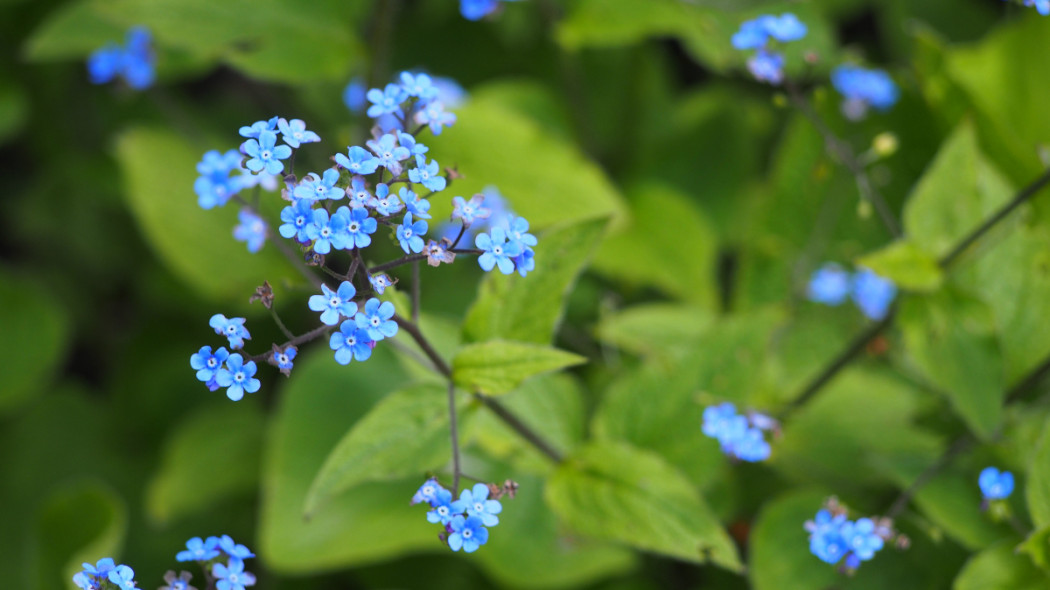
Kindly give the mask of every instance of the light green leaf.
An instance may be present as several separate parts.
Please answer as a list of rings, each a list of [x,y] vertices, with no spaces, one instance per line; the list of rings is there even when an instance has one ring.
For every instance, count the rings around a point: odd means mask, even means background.
[[[404,378],[389,349],[380,345],[368,361],[344,367],[333,362],[330,351],[306,352],[296,363],[295,375],[280,393],[281,404],[276,412],[265,452],[259,538],[260,554],[272,571],[286,573],[306,573],[387,559],[410,552],[442,549],[434,540],[434,529],[408,501],[423,480],[423,476],[403,480],[362,484],[327,502],[311,520],[304,520],[302,510],[310,484],[333,447],[356,421],[362,418],[380,398],[404,385]]]
[[[225,404],[218,407],[210,405],[180,422],[173,430],[165,442],[160,465],[148,485],[146,495],[146,510],[151,518],[162,525],[205,509],[224,499],[254,490],[259,478],[260,450],[265,422],[257,405]]]
[[[35,537],[36,551],[32,552],[32,574],[35,579],[31,587],[46,590],[67,589],[74,574],[82,570],[81,563],[86,562],[94,563],[102,557],[117,555],[123,545],[127,527],[127,517],[125,503],[114,491],[93,481],[82,480],[61,487],[47,498],[37,514]]]
[[[49,293],[34,282],[12,274],[5,267],[0,267],[0,327],[0,358],[4,359],[6,368],[0,393],[0,415],[10,411],[41,391],[54,376],[54,371],[63,354],[69,334],[69,317],[65,310]]]
[[[103,16],[97,9],[98,3],[94,0],[80,0],[66,3],[51,12],[26,41],[23,51],[27,58],[33,61],[41,61],[82,57],[110,42],[116,42],[123,39],[126,31],[125,27]]]
[[[614,233],[604,240],[595,257],[594,268],[601,273],[626,281],[654,286],[671,295],[706,309],[714,309],[716,305],[717,287],[715,264],[717,255],[717,233],[699,208],[684,195],[669,187],[657,184],[647,184],[632,190],[632,204],[630,220],[626,229],[618,233]],[[674,231],[668,229],[668,219],[674,220]]]
[[[125,133],[118,139],[117,152],[125,182],[128,204],[145,238],[174,273],[202,294],[214,298],[245,297],[266,279],[274,286],[295,282],[299,278],[273,245],[268,244],[257,254],[250,254],[243,244],[233,239],[231,230],[237,223],[237,206],[233,203],[221,209],[202,210],[192,189],[197,173],[195,167],[204,150],[196,150],[174,132],[162,129],[136,128]]]
[[[1045,589],[1048,583],[1047,576],[1035,568],[1026,557],[1016,554],[1010,544],[1003,543],[985,550],[977,554],[968,561],[953,583],[952,590],[1038,590]]]
[[[715,317],[708,311],[689,305],[656,303],[632,306],[602,319],[597,328],[598,338],[625,351],[642,356],[674,357],[681,354],[707,332],[714,323]]]
[[[1036,529],[1050,527],[1050,419],[1044,425],[1042,433],[1031,457],[1027,473],[1025,495],[1029,512]]]
[[[472,341],[502,339],[541,344],[550,344],[564,312],[565,300],[583,269],[592,251],[602,236],[607,220],[602,218],[561,225],[542,234],[535,249],[536,270],[523,277],[490,273],[481,284],[478,297],[468,312],[464,327],[465,340]]]
[[[969,296],[946,290],[930,296],[906,298],[901,306],[898,320],[903,332],[908,355],[927,380],[948,397],[955,409],[973,431],[982,438],[990,436],[998,426],[1002,412],[1002,397],[1005,387],[1003,359],[995,329],[995,321],[987,305]]]
[[[568,525],[584,535],[617,541],[639,549],[698,563],[710,562],[732,571],[742,571],[742,566],[732,541],[685,477],[657,456],[626,444],[603,441],[584,447],[560,466],[548,482],[545,494],[546,503]]]
[[[310,487],[303,510],[308,518],[326,501],[361,483],[371,481],[385,481],[421,475],[447,463],[451,455],[447,393],[444,387],[433,385],[417,385],[393,393],[382,400],[352,426],[331,451]],[[461,395],[457,405],[457,414],[463,419],[468,398]],[[460,428],[466,428],[466,423],[460,423]]]
[[[943,273],[935,258],[908,240],[895,242],[875,252],[864,256],[856,261],[859,266],[866,267],[883,277],[891,280],[900,288],[916,291],[933,291],[940,287],[944,279]]]
[[[932,256],[944,256],[960,239],[976,228],[997,209],[1008,201],[1011,195],[1010,187],[1000,174],[981,156],[972,124],[965,120],[945,141],[933,162],[927,169],[909,197],[904,210],[903,219],[905,230],[911,242]]]
[[[456,353],[452,361],[453,379],[457,385],[470,391],[491,395],[503,394],[513,390],[530,377],[586,362],[584,357],[553,348],[518,342],[495,340],[466,346]]]
[[[1050,570],[1050,527],[1039,528],[1030,534],[1016,549],[1017,553],[1028,555],[1036,566],[1044,570]]]
[[[815,513],[824,505],[827,494],[814,491],[796,491],[768,502],[760,513],[749,536],[750,555],[748,577],[755,590],[779,590],[785,588],[826,588],[834,585],[839,579],[837,572],[810,552],[802,524],[814,518]]]

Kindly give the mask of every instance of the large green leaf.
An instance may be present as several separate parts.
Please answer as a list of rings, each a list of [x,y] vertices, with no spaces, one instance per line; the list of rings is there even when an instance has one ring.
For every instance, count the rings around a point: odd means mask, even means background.
[[[364,416],[380,398],[405,385],[397,362],[385,347],[379,346],[369,361],[345,367],[337,365],[326,350],[297,359],[295,376],[282,391],[282,403],[275,416],[265,452],[259,538],[260,554],[273,571],[305,573],[386,559],[406,552],[442,548],[434,538],[435,530],[408,501],[423,480],[422,476],[398,481],[362,484],[329,501],[309,520],[304,520],[302,510],[310,484],[333,447],[353,424]]]
[[[666,186],[648,184],[632,190],[632,207],[628,227],[621,232],[612,234],[602,244],[595,257],[594,268],[601,273],[629,282],[655,286],[668,294],[711,310],[716,306],[717,290],[716,272],[717,238],[715,230],[702,212],[685,196]],[[673,220],[673,230],[668,227],[668,220]]]
[[[127,28],[103,16],[97,8],[99,3],[94,0],[80,0],[66,3],[50,13],[27,40],[23,49],[27,58],[36,61],[81,57],[103,46],[108,42],[122,41]]]
[[[973,125],[965,120],[944,143],[933,162],[926,171],[908,199],[903,218],[906,233],[914,244],[931,255],[939,257],[947,253],[959,240],[977,227],[998,208],[1010,199],[1011,189],[1004,179],[980,154]]]
[[[955,291],[943,290],[932,296],[907,298],[902,304],[898,318],[904,335],[908,355],[927,380],[946,395],[958,413],[975,433],[982,437],[989,437],[999,425],[1002,410],[1002,398],[1005,388],[1004,365],[999,343],[995,331],[995,320],[988,306],[979,300]]]
[[[513,390],[530,377],[586,362],[584,357],[549,347],[519,342],[494,340],[466,346],[456,353],[452,363],[452,378],[456,384],[470,391],[491,395],[503,394]]]
[[[985,590],[993,588],[997,590],[1030,590],[1045,589],[1048,584],[1047,576],[1034,567],[1026,556],[1018,555],[1010,544],[1004,543],[985,550],[971,558],[957,577],[953,585],[953,590]]]
[[[602,218],[561,225],[542,234],[535,249],[536,270],[524,277],[492,273],[482,282],[477,299],[469,311],[463,329],[467,341],[502,339],[541,344],[549,344],[563,316],[565,300],[607,225],[607,220]]]
[[[146,495],[146,509],[150,517],[162,525],[207,508],[224,499],[254,490],[259,478],[260,452],[264,423],[263,416],[257,405],[224,403],[218,407],[209,405],[176,425],[166,441],[159,467],[149,484]]]
[[[1031,457],[1028,469],[1025,491],[1025,495],[1029,512],[1036,530],[1050,526],[1050,419],[1044,425],[1043,431]]]
[[[195,167],[204,152],[195,149],[183,138],[169,130],[139,127],[126,132],[118,139],[117,152],[125,182],[128,203],[147,241],[174,273],[202,294],[214,298],[247,298],[264,280],[278,286],[299,278],[273,245],[268,245],[254,255],[232,237],[232,229],[237,223],[237,205],[206,211],[197,206],[192,186],[197,175]]]
[[[636,548],[698,563],[710,562],[733,571],[740,571],[742,566],[733,543],[694,488],[684,476],[657,456],[626,444],[604,441],[584,447],[561,465],[548,482],[545,494],[546,503],[567,525],[585,535],[617,541]]]
[[[598,338],[625,351],[644,356],[676,357],[684,352],[709,330],[715,320],[712,313],[691,305],[657,303],[629,307],[602,319],[597,329]]]
[[[858,260],[856,264],[870,269],[877,274],[894,282],[899,288],[917,291],[935,291],[943,281],[943,273],[935,258],[923,251],[908,239],[893,243]]]
[[[62,487],[46,499],[37,516],[35,541],[37,550],[33,552],[32,573],[34,577],[33,588],[52,590],[67,589],[74,574],[82,570],[81,562],[96,563],[100,558],[116,556],[123,544],[127,526],[127,516],[124,502],[114,491],[96,482],[84,480]]]
[[[41,390],[54,377],[53,373],[63,353],[69,333],[69,319],[66,310],[55,301],[51,294],[32,281],[15,275],[0,267],[0,336],[0,355],[6,367],[0,392],[0,414],[10,411]]]
[[[391,394],[374,406],[366,415],[356,422],[331,451],[312,483],[303,509],[308,517],[326,501],[363,482],[395,480],[412,476],[419,476],[448,462],[451,455],[447,393],[444,387],[433,385],[417,385]],[[468,399],[460,395],[457,414],[462,420]],[[460,421],[460,428],[466,428],[465,423]]]

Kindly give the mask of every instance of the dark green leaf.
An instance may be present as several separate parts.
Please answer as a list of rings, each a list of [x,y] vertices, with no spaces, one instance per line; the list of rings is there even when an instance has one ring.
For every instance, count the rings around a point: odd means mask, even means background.
[[[880,276],[892,280],[899,288],[916,291],[934,291],[943,283],[943,274],[935,258],[910,241],[897,241],[880,250],[864,256],[857,261],[858,265],[870,269]]]
[[[822,506],[828,494],[819,492],[797,491],[768,502],[759,515],[749,536],[750,555],[748,577],[755,590],[779,590],[785,588],[825,588],[834,585],[840,576],[833,568],[810,553],[803,524],[812,518]]]
[[[457,385],[470,391],[493,395],[503,394],[513,390],[530,377],[586,362],[584,357],[549,347],[519,342],[494,340],[466,346],[457,352],[452,362],[453,380]]]
[[[1043,431],[1037,443],[1029,463],[1025,491],[1025,495],[1029,512],[1036,529],[1050,527],[1050,419],[1044,425]]]

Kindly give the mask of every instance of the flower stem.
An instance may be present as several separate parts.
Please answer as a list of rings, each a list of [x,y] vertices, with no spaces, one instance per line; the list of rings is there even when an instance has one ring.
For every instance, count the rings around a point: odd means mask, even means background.
[[[459,447],[455,395],[455,388],[453,382],[449,379],[447,388],[448,394],[449,416],[453,466],[453,478],[452,493],[453,497],[458,496],[460,475],[460,451]]]

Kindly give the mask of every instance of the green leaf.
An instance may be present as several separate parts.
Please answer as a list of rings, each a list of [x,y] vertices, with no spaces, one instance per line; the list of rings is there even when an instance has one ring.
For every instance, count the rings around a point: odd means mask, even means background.
[[[470,391],[491,395],[503,394],[513,390],[530,377],[586,362],[584,357],[549,347],[519,342],[495,340],[466,346],[456,353],[452,361],[453,379],[457,385]]]
[[[84,562],[95,563],[101,556],[116,556],[123,545],[127,527],[127,515],[124,503],[114,491],[93,481],[81,480],[58,489],[48,497],[37,514],[35,536],[36,549],[33,553],[32,568],[34,579],[33,588],[56,590],[69,588],[71,576],[83,569],[80,564]]]
[[[703,212],[685,196],[671,188],[657,184],[647,184],[632,190],[632,204],[630,220],[626,229],[618,233],[614,233],[604,240],[595,257],[594,268],[601,273],[630,282],[656,286],[664,292],[707,309],[716,308],[717,286],[715,265],[717,256],[717,234]],[[674,230],[670,231],[667,226],[669,218],[674,220]]]
[[[873,253],[864,256],[857,260],[857,264],[870,269],[880,276],[890,279],[900,288],[915,291],[933,291],[940,287],[944,279],[943,272],[937,263],[936,259],[909,240],[895,242]]]
[[[192,189],[196,174],[195,167],[204,152],[193,148],[173,131],[139,127],[124,133],[117,142],[117,154],[125,181],[128,204],[147,241],[175,274],[202,294],[214,299],[246,296],[265,280],[274,285],[293,283],[299,278],[273,245],[267,245],[254,256],[232,237],[231,230],[237,223],[237,206],[233,204],[221,209],[201,210]]]
[[[4,359],[6,368],[0,393],[0,415],[10,411],[24,403],[32,396],[40,392],[52,380],[56,368],[63,355],[69,335],[69,318],[67,312],[48,292],[32,281],[12,274],[5,267],[0,267],[0,334],[0,358]]]
[[[977,299],[949,290],[943,290],[931,296],[906,298],[902,304],[898,319],[903,332],[908,355],[928,381],[948,397],[956,411],[976,434],[983,438],[989,437],[999,425],[1002,412],[1002,397],[1005,387],[1003,360],[995,330],[995,322],[989,307]]]
[[[1045,571],[1050,569],[1050,527],[1039,528],[1030,534],[1016,549],[1017,553],[1028,555],[1034,564]]]
[[[31,61],[42,61],[82,57],[110,42],[123,39],[127,28],[103,16],[97,8],[97,0],[80,0],[66,3],[51,12],[29,37],[23,48],[24,55]]]
[[[748,576],[754,590],[779,590],[785,588],[825,588],[833,586],[839,579],[839,575],[834,569],[811,554],[802,524],[811,520],[824,503],[827,494],[814,491],[795,491],[769,502],[763,507],[749,535],[750,554]]]
[[[1050,527],[1050,419],[1044,425],[1042,433],[1032,455],[1028,466],[1025,493],[1028,509],[1036,529]]]
[[[1006,181],[980,154],[973,126],[965,120],[943,144],[934,161],[927,169],[909,197],[904,210],[903,221],[907,235],[914,244],[929,254],[938,257],[945,255],[959,240],[977,227],[995,211],[1009,200],[1012,191]]]
[[[546,503],[568,525],[584,535],[617,541],[639,549],[698,563],[710,562],[735,572],[743,570],[734,545],[686,477],[655,455],[625,444],[603,441],[586,446],[560,466],[548,482],[545,494]]]
[[[415,386],[392,393],[377,404],[363,417],[355,423],[331,451],[310,487],[303,510],[308,518],[326,501],[363,482],[393,480],[413,476],[420,476],[447,463],[451,455],[447,393],[444,387],[429,384]],[[468,401],[467,397],[460,395],[457,405],[460,420],[466,417],[463,411]],[[459,428],[466,428],[462,421]]]
[[[455,180],[451,187],[452,194],[467,195],[479,193],[488,185],[496,184],[515,212],[528,219],[534,230],[565,222],[611,215],[615,217],[622,215],[624,205],[616,189],[596,165],[588,160],[571,144],[549,133],[536,122],[497,101],[498,95],[487,98],[481,88],[476,98],[456,109],[457,123],[431,145],[430,155],[445,167],[454,167],[466,177]],[[451,213],[450,198],[434,199],[433,215],[436,220]],[[537,271],[554,260],[536,248]]]
[[[959,574],[953,585],[953,590],[987,590],[993,588],[997,590],[1030,590],[1045,589],[1048,583],[1047,576],[1035,568],[1027,558],[1016,554],[1010,544],[1003,543],[982,551],[970,559]]]
[[[181,421],[172,431],[165,442],[160,464],[148,485],[146,495],[146,510],[151,518],[162,525],[208,508],[221,500],[249,492],[255,488],[259,480],[260,448],[263,439],[264,419],[257,405],[224,404],[219,407],[210,405]]]
[[[566,297],[571,290],[603,232],[608,220],[602,218],[561,225],[542,234],[535,249],[536,270],[524,277],[491,273],[482,282],[477,299],[468,312],[463,329],[466,341],[502,339],[541,344],[549,344],[563,316]]]
[[[362,418],[379,399],[404,385],[404,377],[388,348],[379,346],[368,361],[345,367],[335,364],[329,351],[306,352],[296,361],[295,378],[289,380],[280,395],[281,403],[274,417],[264,456],[263,488],[259,533],[260,554],[274,572],[303,574],[386,559],[409,552],[442,549],[434,540],[434,529],[408,501],[422,482],[423,476],[403,480],[362,484],[327,502],[311,520],[304,520],[302,510],[310,484],[332,449],[356,421]]]
[[[715,321],[714,315],[707,311],[690,305],[657,303],[632,306],[602,319],[597,328],[598,338],[625,351],[642,356],[674,357],[680,355],[710,329]]]

